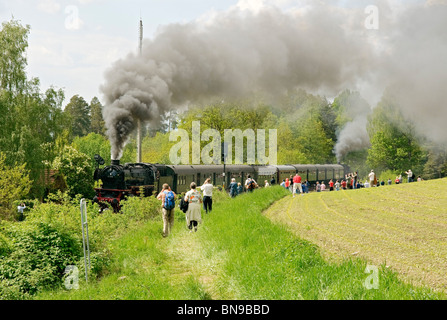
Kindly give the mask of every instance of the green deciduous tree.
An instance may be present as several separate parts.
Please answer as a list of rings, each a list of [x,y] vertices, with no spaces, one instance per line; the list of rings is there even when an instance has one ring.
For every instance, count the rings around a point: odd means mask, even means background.
[[[371,147],[368,151],[367,163],[373,168],[380,170],[406,171],[411,168],[413,172],[421,172],[425,159],[425,155],[415,131],[414,126],[409,120],[405,119],[393,100],[391,96],[385,96],[374,110],[369,118],[368,127],[368,132],[370,136]]]
[[[0,152],[0,218],[12,219],[15,208],[13,207],[14,201],[21,199],[28,194],[31,187],[31,183],[28,172],[25,167],[25,164],[14,166],[10,166],[6,164],[6,157],[4,153]]]
[[[23,27],[17,20],[10,20],[12,21],[2,23],[2,28],[0,31],[0,88],[1,88],[9,92],[20,92],[23,88],[26,81],[26,74],[25,70],[27,62],[25,51],[28,46],[28,38],[30,27],[29,25]]]
[[[0,127],[0,148],[6,156],[6,163],[11,166],[15,164],[26,164],[33,186],[31,190],[32,196],[41,197],[45,188],[42,188],[44,163],[52,160],[55,154],[54,143],[58,136],[63,130],[64,121],[61,106],[64,96],[63,91],[51,88],[44,93],[40,91],[38,78],[27,79],[25,70],[27,62],[25,52],[28,45],[27,41],[30,28],[29,26],[24,27],[14,20],[3,23],[0,33],[0,112],[1,116]]]

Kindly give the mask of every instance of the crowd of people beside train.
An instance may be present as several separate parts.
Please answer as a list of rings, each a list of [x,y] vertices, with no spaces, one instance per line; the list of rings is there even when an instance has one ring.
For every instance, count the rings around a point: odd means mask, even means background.
[[[387,181],[378,179],[374,170],[371,170],[364,182],[359,176],[357,172],[348,173],[343,179],[330,179],[327,185],[324,180],[316,182],[313,188],[316,192],[331,191],[337,191],[351,189],[356,189],[382,186],[403,183],[402,175],[397,176],[394,180],[388,177]],[[301,194],[308,193],[311,186],[309,182],[306,179],[303,184],[300,183],[301,177],[297,174],[288,178],[284,179],[280,185],[289,190],[294,194],[299,190]],[[407,182],[422,181],[421,176],[415,177],[414,173],[410,169],[404,173],[407,175]]]
[[[386,182],[378,179],[373,169],[363,183],[357,172],[348,173],[343,179],[330,179],[326,186],[325,181],[316,181],[315,185],[311,185],[307,179],[303,179],[298,173],[282,180],[279,185],[290,191],[294,197],[298,194],[303,195],[309,192],[311,188],[317,192],[345,190],[384,186],[393,184],[393,180],[390,177]],[[180,196],[180,208],[185,214],[187,226],[191,232],[196,232],[200,223],[202,222],[202,204],[205,214],[211,213],[212,209],[214,187],[209,177],[200,188],[194,181],[190,185],[190,190]],[[163,232],[163,237],[168,236],[174,223],[174,219],[175,201],[178,197],[171,189],[168,184],[164,184],[161,191],[156,198],[162,202]],[[264,184],[260,186],[251,175],[247,175],[244,185],[232,178],[228,189],[229,195],[233,198],[245,192],[251,192],[260,187],[269,187],[278,183],[273,175],[270,180],[264,180]],[[413,171],[409,170],[404,173],[407,175],[407,182],[422,181],[420,176],[416,178]],[[394,179],[394,184],[401,184],[404,181],[401,174]]]

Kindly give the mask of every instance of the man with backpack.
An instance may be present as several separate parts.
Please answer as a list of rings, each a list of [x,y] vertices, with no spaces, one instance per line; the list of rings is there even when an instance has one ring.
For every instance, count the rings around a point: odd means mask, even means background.
[[[171,189],[169,185],[165,183],[162,188],[162,190],[157,197],[158,200],[161,200],[162,204],[163,228],[163,237],[167,237],[172,229],[174,223],[174,219],[175,201],[176,195]]]
[[[257,184],[255,180],[251,178],[250,174],[249,176],[248,174],[247,179],[245,183],[246,188],[248,192],[253,192],[253,191],[257,186]]]

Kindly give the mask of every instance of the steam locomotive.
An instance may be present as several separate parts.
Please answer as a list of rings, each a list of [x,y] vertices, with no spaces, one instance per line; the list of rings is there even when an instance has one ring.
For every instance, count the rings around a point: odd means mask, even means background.
[[[280,165],[173,165],[142,163],[126,163],[122,165],[119,160],[112,160],[111,165],[100,168],[99,165],[104,165],[104,160],[97,154],[95,158],[98,164],[93,176],[95,181],[101,180],[102,184],[99,188],[95,188],[96,195],[93,200],[100,204],[102,208],[106,207],[105,203],[109,203],[116,212],[120,210],[120,201],[128,197],[143,195],[147,196],[160,193],[163,183],[168,183],[174,192],[179,193],[188,191],[191,182],[196,182],[199,186],[209,177],[213,185],[228,187],[232,178],[243,185],[248,175],[252,176],[260,185],[265,180],[270,181],[273,176],[279,184],[282,180],[298,173],[303,180],[307,179],[313,190],[317,181],[341,180],[350,172],[349,166],[338,164],[312,164],[304,165],[300,164]]]

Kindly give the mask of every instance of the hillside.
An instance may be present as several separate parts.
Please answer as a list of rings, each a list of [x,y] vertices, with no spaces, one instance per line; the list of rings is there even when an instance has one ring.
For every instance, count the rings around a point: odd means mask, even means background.
[[[248,299],[255,300],[267,299],[280,300],[351,299],[381,300],[408,299],[445,299],[444,294],[436,293],[429,288],[418,287],[402,281],[392,269],[379,266],[379,290],[372,290],[365,285],[369,275],[365,272],[368,262],[350,254],[357,250],[360,256],[370,252],[378,252],[380,243],[371,243],[370,251],[361,251],[353,244],[358,241],[363,249],[367,245],[361,241],[372,241],[363,234],[357,238],[341,220],[343,215],[333,203],[358,202],[377,197],[385,190],[359,190],[355,192],[310,194],[294,199],[282,186],[260,190],[233,199],[227,198],[217,202],[212,213],[203,217],[203,223],[195,234],[186,229],[183,213],[177,212],[173,233],[167,238],[161,238],[162,221],[158,218],[150,221],[137,231],[132,232],[110,243],[109,247],[113,254],[113,259],[106,274],[100,279],[87,284],[80,278],[80,289],[49,291],[38,294],[35,299],[126,300],[188,300],[209,299],[232,300]],[[366,234],[381,234],[379,225],[387,225],[383,218],[375,217],[370,224],[356,225],[354,230],[363,228]],[[323,253],[334,252],[346,252],[349,257],[338,261],[324,257],[317,246],[304,239],[305,237],[322,246]],[[389,196],[405,193],[415,193],[424,184],[389,188]],[[325,233],[321,230],[326,227],[316,221],[346,227],[339,230],[332,228]],[[367,220],[363,216],[345,215],[354,221]],[[343,247],[339,238],[347,238],[352,246]],[[303,220],[304,208],[311,220]],[[311,209],[314,204],[319,204],[318,212]],[[399,229],[396,223],[387,229]],[[298,238],[287,229],[299,234]],[[434,187],[435,183],[425,184]],[[426,206],[435,206],[432,202]],[[378,258],[371,255],[371,260]],[[400,238],[394,240],[404,242]]]
[[[447,179],[420,182],[364,189],[316,193],[294,198],[287,197],[279,201],[266,211],[266,216],[276,223],[286,225],[293,233],[318,245],[326,257],[336,258],[355,256],[364,257],[368,262],[378,266],[383,264],[396,271],[406,280],[440,290],[447,289],[447,245],[446,241],[447,221]]]

